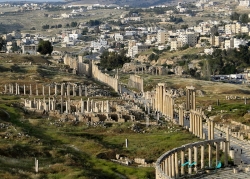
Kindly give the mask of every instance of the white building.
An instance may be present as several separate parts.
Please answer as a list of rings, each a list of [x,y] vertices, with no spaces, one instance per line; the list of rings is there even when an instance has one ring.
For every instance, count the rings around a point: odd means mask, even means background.
[[[183,44],[188,44],[190,46],[195,46],[197,43],[197,38],[196,34],[180,34],[178,38],[178,41],[182,41]]]
[[[240,1],[239,2],[239,6],[245,7],[249,7],[250,5],[250,0],[242,0]]]
[[[22,53],[25,54],[29,54],[33,55],[37,54],[37,45],[33,44],[29,45],[23,45],[22,48]]]
[[[122,35],[119,33],[115,33],[114,35],[115,41],[123,41],[123,35]]]
[[[241,39],[234,38],[234,48],[239,48],[239,45],[241,45],[245,46],[247,43],[245,40]]]

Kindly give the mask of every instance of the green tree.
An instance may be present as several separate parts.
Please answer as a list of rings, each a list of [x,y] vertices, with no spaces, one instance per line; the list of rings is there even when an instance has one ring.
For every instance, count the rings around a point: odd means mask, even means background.
[[[77,22],[71,22],[71,27],[77,27]]]
[[[50,56],[53,50],[53,47],[51,43],[52,42],[46,41],[45,41],[41,39],[39,42],[38,47],[37,53],[38,52],[43,55],[49,54]]]
[[[241,15],[236,12],[235,12],[233,13],[232,14],[230,17],[231,20],[237,20],[238,21],[240,16]]]
[[[244,23],[248,23],[249,21],[248,14],[242,14],[242,16],[241,14],[239,18],[240,22]]]
[[[88,31],[88,27],[86,27],[84,28],[83,29],[81,34],[83,35],[86,35]]]
[[[12,46],[11,50],[14,52],[20,50],[20,49],[19,45],[18,47],[16,42],[15,40],[12,44]]]
[[[45,25],[43,25],[42,28],[45,29],[49,29],[50,26],[47,24]]]
[[[126,56],[125,51],[122,50],[120,53],[116,52],[112,52],[104,51],[100,57],[100,66],[103,68],[107,68],[107,70],[111,70],[117,68],[121,68],[125,62],[126,63],[127,63],[131,61],[131,58]]]
[[[6,41],[1,37],[0,38],[0,50],[4,50],[3,49],[6,44]]]

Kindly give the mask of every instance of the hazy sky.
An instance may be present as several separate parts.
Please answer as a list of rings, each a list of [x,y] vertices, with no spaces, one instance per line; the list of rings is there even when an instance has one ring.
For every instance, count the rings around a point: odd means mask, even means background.
[[[61,2],[65,0],[0,0],[0,2],[11,2],[9,1],[14,2]]]

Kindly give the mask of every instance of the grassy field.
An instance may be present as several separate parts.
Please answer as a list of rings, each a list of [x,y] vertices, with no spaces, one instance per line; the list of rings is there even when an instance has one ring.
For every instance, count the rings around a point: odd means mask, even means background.
[[[167,123],[160,127],[154,127],[152,126],[148,128],[142,127],[146,133],[136,133],[131,130],[131,123],[117,124],[109,124],[107,128],[99,127],[88,127],[82,123],[75,124],[74,122],[59,123],[56,119],[48,119],[48,116],[44,116],[32,113],[24,113],[17,108],[19,104],[11,100],[5,105],[5,101],[0,100],[1,102],[0,108],[6,111],[10,114],[11,118],[7,120],[7,116],[3,113],[0,113],[0,124],[8,125],[8,128],[1,128],[0,133],[0,153],[1,157],[0,162],[0,177],[3,178],[89,178],[121,178],[120,176],[127,178],[154,178],[154,168],[139,168],[135,166],[125,166],[111,162],[110,159],[115,158],[115,154],[119,154],[124,155],[132,159],[135,157],[145,158],[149,161],[154,161],[163,153],[170,149],[184,144],[188,142],[198,141],[198,139],[193,137],[188,131],[184,131],[176,126],[169,128]],[[34,160],[36,157],[39,161],[39,173],[35,175],[34,168]],[[125,148],[125,139],[129,139],[129,147]]]

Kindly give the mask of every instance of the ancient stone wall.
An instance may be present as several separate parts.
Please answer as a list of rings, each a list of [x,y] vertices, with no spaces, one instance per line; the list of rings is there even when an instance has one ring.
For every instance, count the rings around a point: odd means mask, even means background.
[[[75,57],[71,56],[67,54],[64,56],[64,64],[70,66],[70,68],[77,69],[78,63],[78,59]]]
[[[99,70],[97,64],[96,66],[92,60],[92,78],[93,78],[101,82],[106,84],[107,85],[111,87],[117,92],[118,92],[118,77],[112,77],[105,73],[103,73]]]
[[[128,82],[128,86],[139,90],[140,92],[144,92],[143,87],[143,78],[139,77],[141,76],[135,75],[130,75],[129,81]]]
[[[96,66],[93,60],[91,63],[92,64],[87,64],[83,63],[83,61],[82,56],[79,56],[78,58],[66,55],[65,54],[64,60],[64,64],[67,65],[76,70],[78,74],[84,74],[93,78],[111,87],[117,92],[118,92],[118,77],[113,77],[101,72],[101,70],[99,70],[97,64]]]

